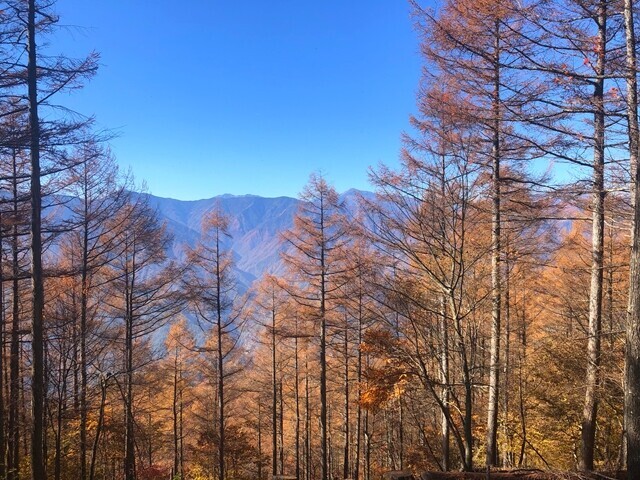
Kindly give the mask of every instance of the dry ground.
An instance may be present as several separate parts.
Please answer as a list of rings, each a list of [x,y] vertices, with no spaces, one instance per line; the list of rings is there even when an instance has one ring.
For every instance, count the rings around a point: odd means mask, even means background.
[[[486,472],[448,472],[444,473],[440,472],[426,472],[422,474],[421,480],[482,480],[493,479],[498,480],[502,479],[506,480],[510,479],[519,480],[620,480],[626,480],[626,472],[580,473],[558,472],[550,472],[534,470],[514,470],[516,471]]]

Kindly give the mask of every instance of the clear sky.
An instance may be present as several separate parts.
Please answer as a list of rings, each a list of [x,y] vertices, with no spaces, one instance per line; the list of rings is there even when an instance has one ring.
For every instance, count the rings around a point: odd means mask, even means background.
[[[49,38],[52,48],[77,56],[95,49],[102,55],[100,72],[83,90],[59,101],[84,114],[95,114],[99,127],[114,129],[118,134],[111,146],[122,168],[131,167],[138,181],[145,180],[152,194],[190,200],[226,193],[297,196],[312,171],[322,171],[340,192],[352,187],[368,189],[367,168],[382,162],[393,165],[398,161],[401,132],[408,128],[408,116],[413,112],[420,70],[418,39],[412,27],[409,3],[403,0],[183,0],[58,0],[56,9],[65,28]]]

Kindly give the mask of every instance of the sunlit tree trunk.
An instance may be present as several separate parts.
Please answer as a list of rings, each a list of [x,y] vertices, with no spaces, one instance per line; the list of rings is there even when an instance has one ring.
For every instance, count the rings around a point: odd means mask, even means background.
[[[492,316],[491,329],[489,390],[487,424],[486,465],[491,466],[496,465],[498,460],[497,440],[498,418],[500,355],[500,346],[501,298],[501,182],[500,174],[501,154],[501,103],[500,92],[501,86],[500,21],[496,18],[494,35],[495,37],[493,66],[492,119],[492,170],[492,252]]]
[[[630,160],[632,173],[631,189],[633,201],[632,242],[630,261],[629,300],[626,324],[624,411],[624,420],[626,443],[627,478],[640,478],[640,168],[638,168],[639,129],[638,122],[638,99],[636,42],[634,20],[634,0],[624,0],[624,14],[626,49],[626,72],[627,110]]]
[[[589,299],[589,319],[587,349],[586,389],[582,420],[582,436],[581,455],[579,466],[581,470],[594,470],[594,453],[598,399],[598,379],[599,375],[602,313],[604,238],[604,210],[605,192],[604,188],[605,162],[605,120],[604,91],[607,39],[607,1],[599,0],[598,5],[597,18],[598,30],[596,51],[597,55],[596,71],[597,77],[594,81],[593,103],[595,108],[594,117],[594,166],[592,204],[592,231],[591,276]]]

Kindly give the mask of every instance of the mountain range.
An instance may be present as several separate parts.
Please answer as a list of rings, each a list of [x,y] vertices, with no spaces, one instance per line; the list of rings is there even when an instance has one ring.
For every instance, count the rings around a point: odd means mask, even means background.
[[[223,212],[230,217],[229,236],[223,244],[223,248],[231,250],[234,257],[237,279],[242,290],[248,288],[252,282],[266,273],[281,273],[283,266],[280,256],[283,247],[280,234],[293,226],[293,219],[301,204],[301,200],[289,197],[266,198],[254,195],[233,195],[225,194],[202,200],[188,201],[160,197],[149,194],[140,194],[147,197],[148,204],[156,210],[160,221],[165,223],[168,231],[174,238],[169,255],[175,258],[183,258],[185,245],[193,246],[200,238],[202,220],[207,213],[219,206]],[[347,210],[353,212],[356,208],[358,195],[373,195],[369,192],[364,192],[353,189],[340,194]]]

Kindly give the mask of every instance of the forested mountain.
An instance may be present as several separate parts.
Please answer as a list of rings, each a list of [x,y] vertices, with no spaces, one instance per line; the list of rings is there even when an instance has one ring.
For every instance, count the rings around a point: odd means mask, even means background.
[[[254,195],[243,195],[239,196],[226,194],[195,201],[187,201],[158,197],[151,194],[141,194],[148,202],[149,206],[157,211],[161,223],[166,222],[167,230],[172,237],[170,253],[174,258],[184,258],[184,249],[186,245],[193,246],[201,238],[202,222],[207,213],[219,207],[231,219],[227,235],[224,239],[223,246],[233,252],[236,273],[239,281],[245,289],[265,273],[280,274],[284,272],[281,254],[283,250],[282,234],[293,226],[293,219],[301,204],[301,200],[289,197],[266,198]],[[352,189],[344,193],[340,197],[352,214],[356,212],[358,195],[371,196],[371,192],[362,192]]]

